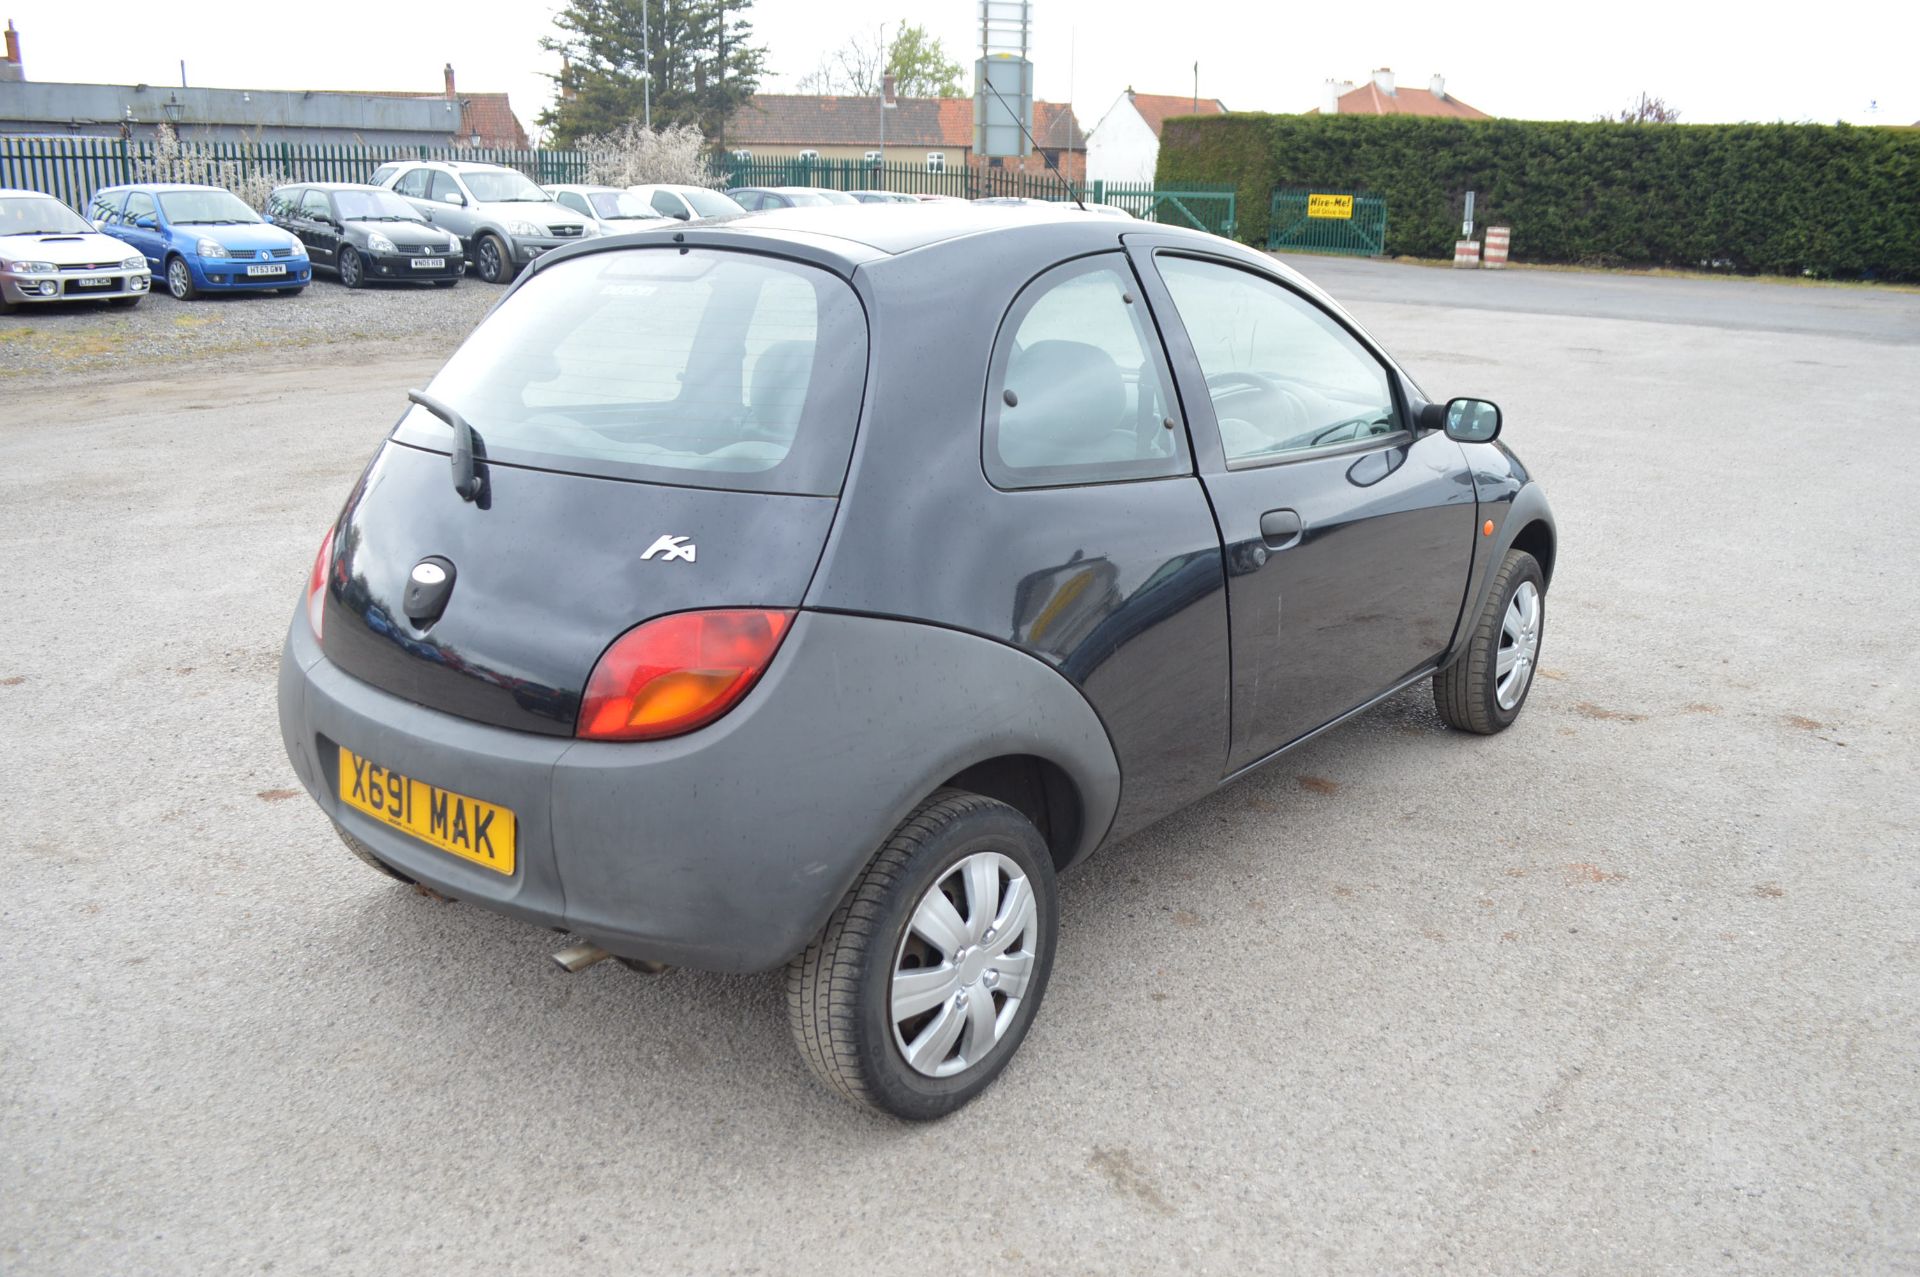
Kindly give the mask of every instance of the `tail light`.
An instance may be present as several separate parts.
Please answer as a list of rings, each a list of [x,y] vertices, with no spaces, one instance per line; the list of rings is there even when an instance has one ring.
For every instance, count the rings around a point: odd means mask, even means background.
[[[599,659],[585,689],[576,736],[594,740],[652,740],[683,734],[716,721],[738,703],[762,676],[793,620],[792,610],[730,609],[679,613],[649,621],[621,635]]]
[[[310,624],[316,639],[322,638],[323,616],[327,578],[334,540],[334,528],[329,528],[317,554],[311,570],[307,590],[306,607]]]

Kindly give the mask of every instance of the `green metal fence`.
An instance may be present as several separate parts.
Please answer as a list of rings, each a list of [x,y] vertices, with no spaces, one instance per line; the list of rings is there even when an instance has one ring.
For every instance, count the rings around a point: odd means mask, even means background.
[[[195,152],[214,161],[234,163],[242,175],[270,174],[288,181],[365,181],[379,165],[399,160],[429,159],[478,161],[510,166],[543,183],[584,182],[589,158],[586,152],[481,148],[331,145],[296,143],[190,143]],[[0,136],[0,186],[44,191],[79,210],[97,188],[136,180],[140,163],[153,159],[153,141],[95,137]]]
[[[1157,188],[1150,184],[1096,183],[1088,198],[1123,208],[1138,218],[1163,224],[1186,226],[1231,238],[1236,225],[1236,188],[1231,185],[1190,184],[1178,189]]]
[[[807,186],[838,190],[881,190],[909,194],[935,194],[970,199],[992,196],[1013,196],[1054,200],[1069,198],[1069,190],[1082,198],[1092,198],[1084,187],[1070,184],[1052,172],[1031,173],[994,169],[972,169],[960,164],[937,170],[918,165],[831,158],[774,158],[740,159],[728,156],[719,162],[728,186]]]
[[[1387,205],[1383,197],[1339,190],[1275,189],[1271,197],[1268,248],[1370,256],[1383,254],[1387,227]]]

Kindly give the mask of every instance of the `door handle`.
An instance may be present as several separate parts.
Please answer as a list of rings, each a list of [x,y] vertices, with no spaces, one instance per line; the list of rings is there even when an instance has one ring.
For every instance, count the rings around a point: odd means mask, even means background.
[[[1279,509],[1264,513],[1259,521],[1262,539],[1270,549],[1282,549],[1290,547],[1300,539],[1303,525],[1299,515],[1291,509]]]

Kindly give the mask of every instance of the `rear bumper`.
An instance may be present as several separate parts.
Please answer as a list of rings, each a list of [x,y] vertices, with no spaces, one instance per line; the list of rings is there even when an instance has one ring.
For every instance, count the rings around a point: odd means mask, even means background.
[[[1105,732],[1077,689],[1035,659],[988,640],[904,622],[802,612],[764,679],[728,717],[688,736],[660,742],[592,743],[492,727],[419,706],[355,679],[325,659],[301,612],[290,628],[280,671],[279,708],[284,744],[298,776],[325,813],[393,867],[443,893],[544,926],[573,931],[620,955],[712,970],[749,971],[776,967],[807,945],[889,832],[939,783],[976,762],[1006,754],[1035,754],[1060,764],[1081,791],[1087,848],[1104,836],[1119,796],[1119,772]],[[404,775],[511,809],[519,833],[516,872],[505,876],[440,851],[345,805],[338,796],[338,746]]]

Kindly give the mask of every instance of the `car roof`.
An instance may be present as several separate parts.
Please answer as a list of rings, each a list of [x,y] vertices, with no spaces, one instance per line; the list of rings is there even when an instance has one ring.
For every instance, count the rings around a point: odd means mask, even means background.
[[[329,191],[386,191],[385,187],[362,183],[303,181],[291,181],[280,185],[274,190],[303,189]]]
[[[546,185],[544,189],[552,191],[567,191],[584,194],[599,193],[626,193],[627,188],[622,188],[596,184],[561,183]]]
[[[155,192],[190,191],[220,191],[227,192],[227,188],[215,185],[204,184],[150,182],[136,182],[101,188],[96,193],[121,190]]]
[[[18,188],[0,188],[0,198],[37,197],[55,200],[59,202],[56,197],[45,192]]]

